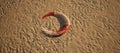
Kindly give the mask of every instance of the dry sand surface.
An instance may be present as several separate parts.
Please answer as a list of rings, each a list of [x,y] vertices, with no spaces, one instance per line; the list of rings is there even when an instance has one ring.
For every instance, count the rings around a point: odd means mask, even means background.
[[[120,53],[120,0],[0,0],[0,53]],[[48,28],[49,29],[54,30],[59,28],[59,24],[56,18],[52,17],[47,18],[44,22],[44,24],[42,20],[41,21],[41,17],[46,13],[52,11],[58,11],[63,13],[67,15],[70,19],[72,26],[71,24],[71,28],[68,32],[63,35],[59,37],[54,38],[48,37],[44,34],[41,32],[40,28],[42,25]]]

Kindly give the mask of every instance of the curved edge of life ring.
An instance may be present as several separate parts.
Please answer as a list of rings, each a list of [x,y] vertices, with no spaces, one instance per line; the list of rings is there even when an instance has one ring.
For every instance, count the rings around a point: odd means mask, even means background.
[[[49,16],[53,16],[57,18],[59,20],[62,20],[62,23],[59,21],[60,23],[61,24],[63,25],[58,29],[60,30],[55,31],[51,31],[46,29],[43,27],[41,27],[41,31],[45,34],[51,37],[56,37],[60,36],[66,32],[70,29],[70,21],[68,17],[62,13],[58,12],[49,12],[43,16],[42,19],[44,19],[48,17]]]

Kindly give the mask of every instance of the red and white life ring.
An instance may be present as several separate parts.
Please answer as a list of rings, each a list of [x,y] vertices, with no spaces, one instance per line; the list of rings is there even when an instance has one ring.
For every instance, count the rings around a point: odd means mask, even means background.
[[[41,31],[48,35],[52,37],[55,37],[60,36],[66,32],[70,29],[70,24],[71,26],[69,18],[67,16],[60,12],[49,12],[43,16],[42,19],[44,19],[49,16],[53,16],[57,18],[60,23],[61,25],[62,23],[62,25],[59,30],[55,31],[51,31],[46,29],[43,27],[41,27]]]

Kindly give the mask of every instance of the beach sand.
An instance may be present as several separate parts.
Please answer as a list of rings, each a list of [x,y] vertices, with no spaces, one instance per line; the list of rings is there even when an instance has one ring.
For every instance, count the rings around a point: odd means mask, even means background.
[[[120,53],[120,0],[0,0],[0,53]],[[40,28],[42,25],[46,27],[51,30],[55,30],[59,28],[59,23],[56,18],[52,17],[46,18],[44,22],[41,18],[46,12],[56,11],[61,12],[68,16],[71,22],[71,26],[70,30],[66,33],[59,37],[52,38],[47,36],[41,32]]]

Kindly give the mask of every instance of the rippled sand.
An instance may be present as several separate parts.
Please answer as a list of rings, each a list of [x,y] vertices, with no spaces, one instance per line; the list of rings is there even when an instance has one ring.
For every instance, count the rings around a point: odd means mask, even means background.
[[[0,53],[120,53],[120,0],[48,0],[50,1],[46,0],[0,0]],[[40,28],[42,25],[48,28],[48,29],[55,30],[59,28],[59,24],[56,18],[52,17],[48,18],[44,21],[41,20],[41,16],[50,11],[57,11],[62,12],[67,15],[70,19],[72,25],[70,30],[62,36],[54,38],[48,37],[43,34],[40,29]]]

